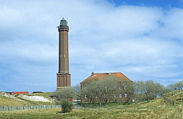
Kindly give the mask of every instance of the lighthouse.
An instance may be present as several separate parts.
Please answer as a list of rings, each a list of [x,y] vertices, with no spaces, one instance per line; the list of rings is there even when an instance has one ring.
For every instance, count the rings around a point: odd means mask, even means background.
[[[60,20],[60,25],[58,26],[59,38],[59,63],[57,77],[57,91],[61,91],[63,89],[61,88],[70,87],[71,85],[71,74],[69,72],[69,56],[68,43],[68,39],[69,25],[68,27],[67,22],[63,17],[61,21]]]

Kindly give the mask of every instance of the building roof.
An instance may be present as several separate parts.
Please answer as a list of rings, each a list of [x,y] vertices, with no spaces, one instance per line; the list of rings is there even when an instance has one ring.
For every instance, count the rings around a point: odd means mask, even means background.
[[[82,84],[94,79],[101,80],[103,80],[107,78],[108,77],[112,77],[119,78],[123,80],[127,80],[132,81],[122,73],[121,72],[107,73],[96,73],[92,72],[91,76],[90,76],[81,82],[80,83]]]

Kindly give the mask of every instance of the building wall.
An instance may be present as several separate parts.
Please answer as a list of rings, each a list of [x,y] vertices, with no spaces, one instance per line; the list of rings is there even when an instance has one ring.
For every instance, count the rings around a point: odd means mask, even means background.
[[[70,74],[59,74],[58,72],[57,77],[57,87],[66,87],[71,86],[71,78]]]
[[[80,84],[81,94],[81,100],[82,102],[86,102],[90,103],[90,98],[86,97],[88,96],[83,92],[83,89],[85,85],[84,84]],[[125,94],[125,92],[121,90],[121,92],[118,97],[117,100],[126,101],[127,99],[128,94]],[[109,98],[110,102],[114,102],[116,101],[112,99],[110,100]],[[121,97],[120,95],[121,93]],[[96,97],[96,99],[97,99],[97,98]],[[97,102],[98,102],[98,101],[97,100]]]
[[[59,38],[59,70],[57,74],[57,91],[58,91],[62,90],[60,89],[66,87],[71,86],[71,75],[69,73],[69,59],[68,42],[68,37],[69,27],[67,25],[67,21],[63,19],[62,19],[60,23],[60,26],[58,26]]]
[[[59,35],[60,36],[59,41],[59,73],[69,73],[69,56],[68,51],[69,53],[68,48],[68,31],[64,30],[60,30]]]

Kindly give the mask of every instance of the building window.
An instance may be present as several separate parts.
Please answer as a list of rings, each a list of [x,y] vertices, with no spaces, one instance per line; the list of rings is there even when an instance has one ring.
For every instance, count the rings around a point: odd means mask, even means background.
[[[85,93],[85,98],[86,100],[87,96]]]
[[[119,97],[122,98],[122,94],[120,94]]]
[[[127,97],[127,94],[125,92],[125,97]]]

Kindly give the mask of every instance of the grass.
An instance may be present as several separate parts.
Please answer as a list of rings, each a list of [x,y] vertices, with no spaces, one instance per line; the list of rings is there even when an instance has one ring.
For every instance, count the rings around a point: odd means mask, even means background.
[[[9,111],[10,112],[6,111],[0,112],[0,119],[51,119],[49,118],[53,119],[51,118],[56,119],[54,118],[60,115],[55,114],[58,112],[62,110],[58,108],[55,109],[48,109],[32,110],[25,110]]]
[[[50,95],[56,95],[56,92],[45,92],[43,93],[35,93],[29,94],[27,95],[36,96],[42,96],[48,98],[50,98]]]
[[[25,104],[25,102],[21,101],[17,101],[13,99],[2,96],[0,96],[0,106],[10,106],[14,105],[17,106],[21,106]]]
[[[167,103],[162,99],[164,98],[160,98],[148,102],[144,102],[129,104],[130,105],[115,104],[111,104],[107,105],[104,107],[89,108],[73,109],[73,111],[69,113],[57,113],[62,111],[58,108],[56,109],[49,109],[31,110],[11,111],[6,111],[0,112],[0,119],[51,119],[183,119],[183,102],[179,100],[179,103],[177,103],[173,106]],[[180,92],[173,92],[173,94],[167,94],[165,95],[169,98],[173,98],[177,99],[182,98],[182,91]]]
[[[14,99],[0,95],[0,106],[23,106],[27,105],[25,106],[32,105],[52,105],[56,103],[43,102],[35,101],[31,101],[24,99],[20,97],[15,96],[17,95],[12,95],[19,99],[22,101],[18,101]],[[39,94],[31,94],[34,95],[43,96],[47,98],[50,98],[51,99],[49,96],[50,93],[41,93]]]
[[[74,109],[72,112],[68,113],[57,113],[61,111],[62,110],[58,108],[56,109],[50,109],[32,110],[12,111],[6,111],[0,112],[0,118],[7,119],[35,119],[33,118],[40,119],[183,119],[183,104],[178,104],[174,106],[165,103],[162,98],[148,102],[126,105],[108,105],[104,108],[88,108]]]
[[[165,95],[165,96],[174,101],[175,101],[176,104],[178,104],[182,102],[183,102],[183,91],[179,90],[175,90],[177,91],[170,92],[166,94]]]

